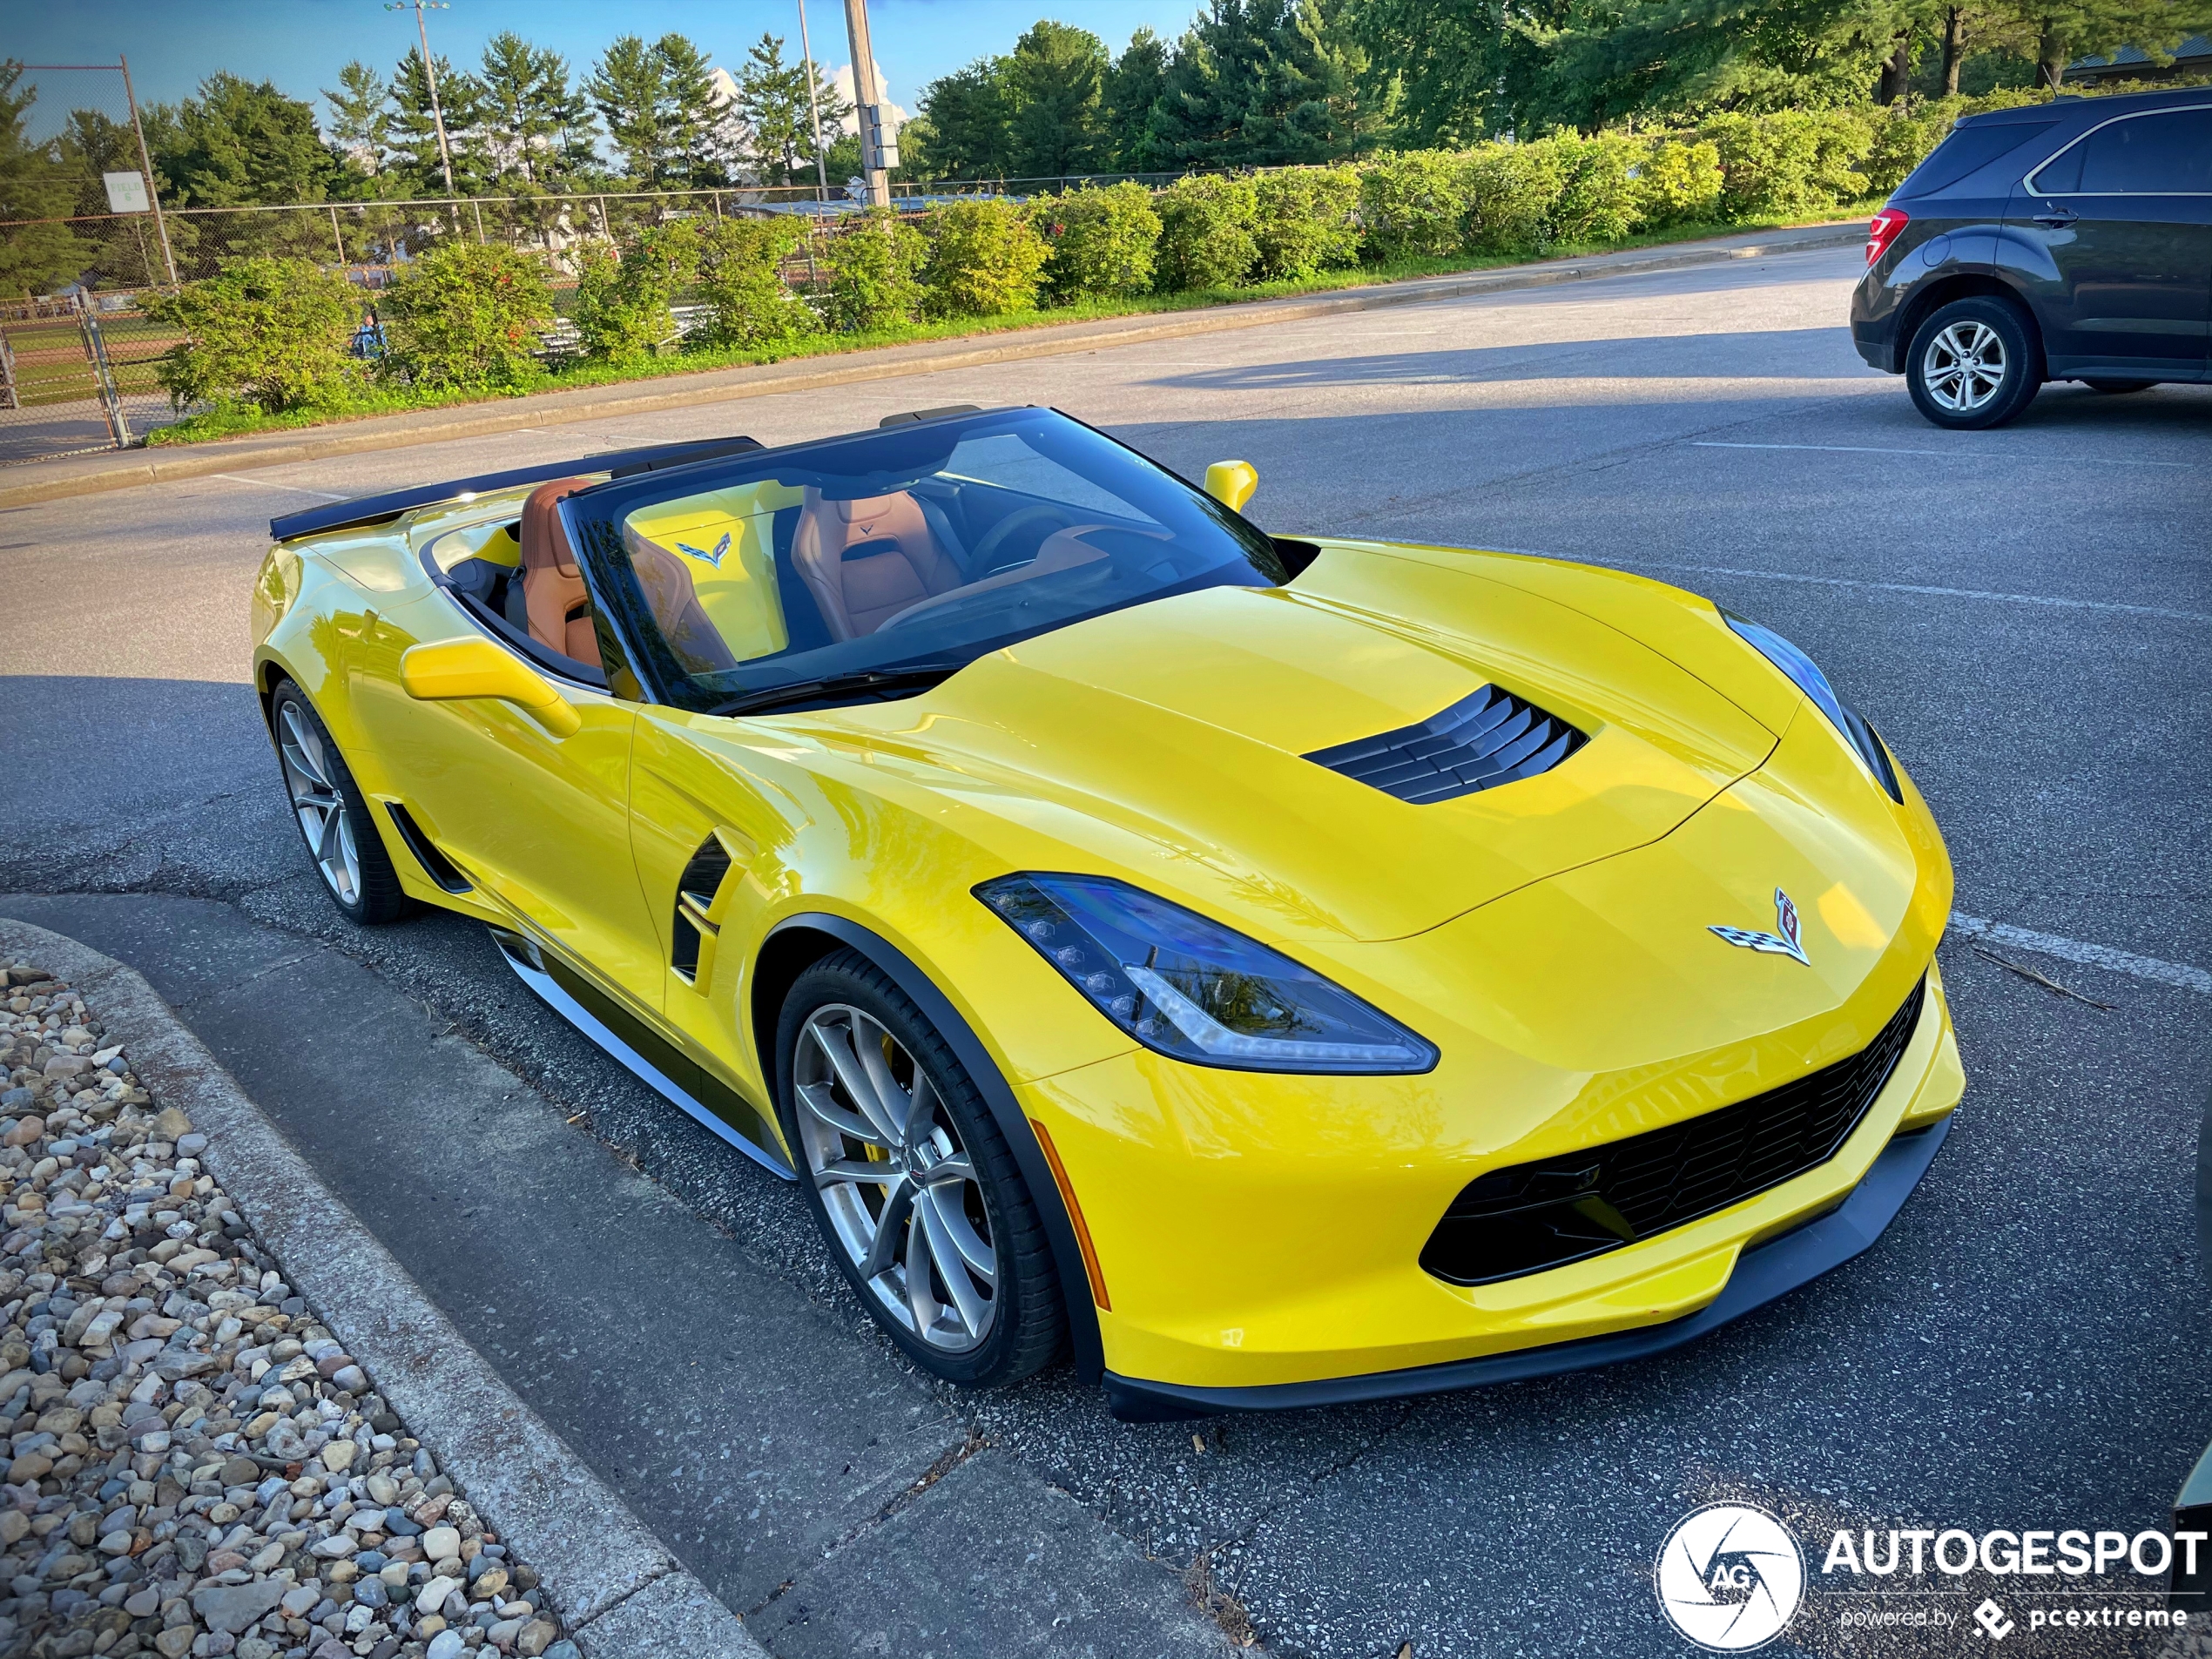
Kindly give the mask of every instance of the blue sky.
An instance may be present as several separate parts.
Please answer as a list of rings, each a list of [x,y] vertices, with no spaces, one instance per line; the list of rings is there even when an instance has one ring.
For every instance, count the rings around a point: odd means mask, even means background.
[[[416,41],[412,12],[387,12],[378,0],[266,0],[246,4],[171,0],[7,0],[11,18],[0,36],[0,55],[41,64],[91,64],[127,54],[140,103],[178,100],[218,68],[273,82],[293,96],[314,98],[348,59],[360,57],[386,71]],[[433,50],[460,64],[474,63],[486,38],[505,28],[564,53],[580,75],[616,34],[637,32],[650,39],[671,30],[689,35],[719,64],[733,68],[764,30],[783,36],[796,57],[799,30],[795,0],[709,4],[694,0],[624,0],[617,5],[573,0],[451,0],[450,10],[428,13]],[[912,111],[925,83],[986,53],[1005,51],[1022,29],[1046,16],[1090,28],[1117,51],[1136,27],[1148,24],[1171,39],[1188,24],[1197,0],[1080,0],[1057,6],[1037,0],[870,0],[874,50],[893,100]],[[841,0],[809,0],[807,15],[819,62],[831,67],[849,62]],[[59,78],[50,78],[50,100],[63,91]]]

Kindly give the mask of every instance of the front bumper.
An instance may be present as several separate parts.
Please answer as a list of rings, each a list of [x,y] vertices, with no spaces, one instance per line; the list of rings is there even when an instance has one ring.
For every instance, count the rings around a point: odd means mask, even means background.
[[[1664,1324],[1437,1365],[1307,1382],[1244,1386],[1192,1386],[1149,1382],[1108,1372],[1103,1381],[1109,1408],[1120,1420],[1175,1420],[1232,1411],[1299,1408],[1431,1393],[1528,1379],[1655,1356],[1689,1343],[1771,1302],[1858,1255],[1873,1244],[1928,1169],[1952,1129],[1947,1115],[1932,1125],[1896,1134],[1842,1206],[1741,1255],[1723,1293],[1700,1311]]]

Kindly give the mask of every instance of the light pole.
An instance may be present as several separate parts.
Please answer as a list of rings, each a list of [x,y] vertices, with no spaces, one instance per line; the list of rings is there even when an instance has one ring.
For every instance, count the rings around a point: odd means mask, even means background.
[[[386,0],[385,9],[391,11],[414,10],[417,17],[421,57],[433,114],[443,179],[449,198],[455,194],[448,141],[439,100],[434,66],[427,38],[427,26],[423,14],[427,9],[449,9],[448,0]]]
[[[797,0],[802,41],[802,55],[806,76],[809,107],[818,175],[818,201],[826,201],[826,166],[817,91],[817,80],[811,49],[804,0]]]
[[[890,204],[888,169],[897,164],[896,139],[887,141],[882,128],[881,90],[876,76],[865,0],[844,0],[851,49],[863,166],[870,203],[880,207]]]

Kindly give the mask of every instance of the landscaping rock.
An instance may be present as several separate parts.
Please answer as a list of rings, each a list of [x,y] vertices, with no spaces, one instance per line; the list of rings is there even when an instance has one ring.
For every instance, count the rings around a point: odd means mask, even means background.
[[[176,1108],[157,1108],[79,995],[28,963],[6,964],[0,1025],[0,1654],[279,1659],[435,1659],[503,1651],[485,1632],[498,1622],[509,1652],[577,1659],[542,1602],[500,1600],[537,1577],[509,1554],[302,1298],[200,1160],[211,1140]]]

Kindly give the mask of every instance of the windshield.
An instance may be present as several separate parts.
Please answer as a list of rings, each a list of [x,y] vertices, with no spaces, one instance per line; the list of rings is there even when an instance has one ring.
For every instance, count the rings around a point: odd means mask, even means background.
[[[803,703],[805,687],[851,677],[853,685],[818,689],[819,701],[870,695],[864,676],[905,677],[908,691],[986,652],[1082,618],[1204,586],[1281,584],[1289,576],[1269,539],[1228,509],[1105,436],[1053,410],[1020,409],[904,425],[616,484],[577,499],[570,509],[596,583],[644,655],[648,677],[677,705],[709,712]]]

